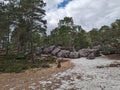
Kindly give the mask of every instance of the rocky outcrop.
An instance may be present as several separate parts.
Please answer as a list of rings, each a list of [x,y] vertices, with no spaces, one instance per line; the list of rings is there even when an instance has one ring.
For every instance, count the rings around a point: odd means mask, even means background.
[[[93,52],[91,53],[87,56],[87,59],[95,59],[95,55]]]
[[[95,46],[91,49],[95,49],[100,50],[102,49],[102,46],[100,45],[96,45],[98,46]]]
[[[61,57],[65,57],[65,58],[69,57],[70,51],[68,50],[62,50],[56,54],[58,55],[56,56]]]
[[[50,54],[55,48],[55,46],[51,46],[47,48],[44,48],[44,53],[46,54]]]
[[[89,49],[88,52],[89,52],[88,55],[92,53],[93,53],[95,57],[101,56],[100,55],[100,50],[96,49]]]
[[[82,49],[78,51],[79,55],[82,57],[87,57],[89,53],[88,50],[89,49]]]
[[[89,59],[94,59],[96,57],[100,56],[100,50],[98,49],[82,49],[80,50],[79,51],[79,55],[82,57],[87,57]]]
[[[54,49],[51,53],[53,55],[58,55],[56,54],[62,50],[58,47]]]
[[[72,58],[79,58],[79,53],[77,52],[70,52],[70,53],[69,57]]]
[[[44,47],[36,47],[35,49],[35,53],[38,54],[42,54],[44,49]]]
[[[100,49],[99,51],[100,46],[95,47],[92,49],[82,49],[77,52],[75,51],[70,52],[69,50],[63,50],[61,47],[57,46],[59,47],[53,46],[49,46],[51,47],[43,48],[44,47],[40,48],[42,47],[37,47],[36,50],[37,53],[42,54],[50,54],[58,57],[71,58],[75,58],[86,57],[91,59],[92,58],[96,58],[94,57],[100,56]]]

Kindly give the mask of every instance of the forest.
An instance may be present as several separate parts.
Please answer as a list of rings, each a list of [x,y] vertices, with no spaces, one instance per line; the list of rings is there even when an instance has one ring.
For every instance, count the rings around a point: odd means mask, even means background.
[[[60,20],[59,20],[58,25],[57,27],[53,29],[49,35],[47,33],[47,20],[44,19],[46,12],[44,8],[46,5],[43,0],[7,0],[4,2],[0,1],[0,72],[14,72],[13,68],[15,68],[13,64],[16,64],[18,61],[20,65],[17,66],[19,70],[18,71],[25,68],[32,67],[39,67],[38,62],[35,58],[36,50],[37,47],[41,47],[44,48],[52,46],[60,46],[66,50],[75,51],[77,51],[81,49],[85,49],[89,48],[90,49],[94,47],[100,46],[100,51],[104,54],[120,54],[120,19],[118,19],[109,26],[105,25],[98,29],[99,28],[94,28],[88,32],[81,27],[83,26],[74,24],[74,21],[72,17],[67,17],[67,16]],[[53,58],[52,56],[48,56],[49,59]],[[27,62],[30,58],[31,62]],[[5,68],[9,65],[8,69]],[[10,66],[12,68],[9,70]],[[48,67],[47,65],[44,67]],[[33,65],[31,64],[34,63]]]

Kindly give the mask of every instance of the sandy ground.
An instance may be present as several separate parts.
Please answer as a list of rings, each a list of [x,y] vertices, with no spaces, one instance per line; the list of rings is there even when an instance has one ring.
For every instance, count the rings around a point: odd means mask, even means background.
[[[71,62],[74,63],[75,66],[65,71],[57,73],[58,74],[51,74],[51,76],[45,79],[39,79],[40,75],[39,77],[36,76],[36,81],[34,76],[28,78],[29,80],[27,81],[23,79],[25,78],[20,79],[18,79],[22,81],[16,84],[14,80],[11,79],[11,83],[9,89],[0,89],[1,90],[120,90],[120,67],[112,67],[96,68],[99,66],[108,66],[112,63],[116,62],[120,63],[120,60],[111,60],[104,56],[102,57],[97,57],[97,58],[93,60],[89,60],[85,58],[76,59],[72,59]],[[2,88],[8,86],[7,82]],[[48,73],[48,74],[52,71],[50,71],[46,73]],[[71,64],[66,64],[69,65]],[[36,75],[36,73],[34,74]],[[1,81],[1,77],[0,79]]]
[[[56,68],[56,64],[50,65],[52,66],[51,68],[47,68],[45,69],[39,68],[27,70],[25,72],[19,73],[10,73],[0,74],[0,90],[35,90],[33,89],[31,89],[31,85],[39,85],[39,81],[42,80],[46,80],[52,76],[53,75],[54,75],[59,72],[62,72],[74,66],[74,64],[69,61],[62,63],[62,67],[60,68]],[[39,89],[35,89],[36,90],[42,90],[42,88],[40,84]]]
[[[50,78],[46,81],[39,81],[40,85],[42,85],[42,90],[116,90],[120,90],[120,67],[109,67],[101,68],[97,68],[97,66],[106,66],[112,63],[116,62],[120,62],[119,60],[113,60],[115,61],[110,60],[106,57],[99,57],[93,60],[89,60],[85,58],[75,59],[72,60],[72,62],[76,65],[73,68],[61,73],[59,73]],[[32,86],[31,84],[31,88],[38,90],[37,89],[33,84]],[[49,86],[49,89],[48,88]]]

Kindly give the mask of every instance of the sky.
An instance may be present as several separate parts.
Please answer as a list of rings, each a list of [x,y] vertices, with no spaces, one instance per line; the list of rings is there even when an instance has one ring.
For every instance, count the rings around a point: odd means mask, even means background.
[[[93,28],[99,28],[104,25],[109,25],[115,21],[116,19],[120,19],[120,0],[43,0],[46,2],[47,6],[45,7],[46,13],[45,19],[47,19],[48,26],[47,33],[51,33],[49,32],[56,27],[57,27],[59,20],[62,19],[67,16],[69,17],[73,17],[74,23],[78,25],[81,25],[83,29],[87,30],[85,31],[89,31]]]

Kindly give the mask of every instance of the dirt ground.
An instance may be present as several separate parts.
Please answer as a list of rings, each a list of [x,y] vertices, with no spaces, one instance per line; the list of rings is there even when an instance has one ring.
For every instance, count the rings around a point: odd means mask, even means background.
[[[120,60],[120,54],[114,54],[110,55],[107,55],[108,58],[114,60],[112,59],[119,60]]]
[[[34,82],[35,83],[41,80],[45,80],[53,75],[59,72],[62,72],[68,69],[73,67],[75,65],[73,64],[68,60],[68,61],[61,64],[63,66],[60,68],[56,68],[56,67],[55,63],[54,65],[50,65],[53,67],[44,69],[43,68],[39,68],[27,70],[25,72],[19,73],[14,73],[0,74],[0,90],[29,90],[29,87],[28,86]]]

